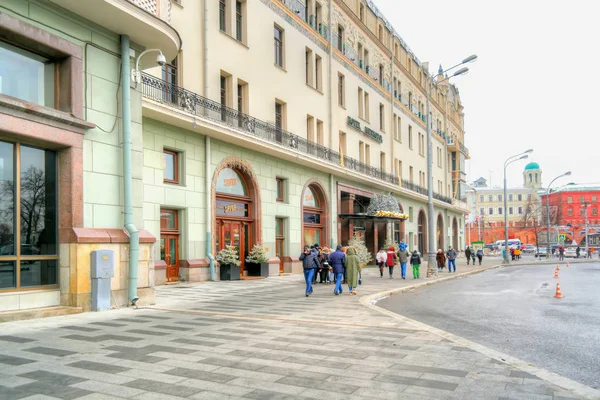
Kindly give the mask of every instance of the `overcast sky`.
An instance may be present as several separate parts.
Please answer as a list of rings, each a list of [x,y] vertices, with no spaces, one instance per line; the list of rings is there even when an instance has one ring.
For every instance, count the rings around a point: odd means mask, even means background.
[[[556,181],[552,186],[569,183],[600,183],[600,99],[600,0],[507,0],[500,2],[480,0],[426,0],[414,1],[392,0],[374,0],[376,4],[421,62],[430,61],[430,72],[436,72],[439,64],[449,68],[471,54],[477,54],[479,59],[468,66],[470,70],[467,75],[455,78],[465,110],[466,143],[472,158],[467,163],[468,182],[482,176],[489,180],[491,170],[493,186],[502,184],[504,162],[508,157],[530,148],[535,149],[529,159],[515,162],[507,168],[508,187],[521,186],[523,167],[530,161],[537,161],[542,169],[544,186],[559,175],[571,169],[572,176]]]

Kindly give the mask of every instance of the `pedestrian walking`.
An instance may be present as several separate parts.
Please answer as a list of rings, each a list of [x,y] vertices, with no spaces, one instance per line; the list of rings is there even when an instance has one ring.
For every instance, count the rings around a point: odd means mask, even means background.
[[[387,261],[387,254],[384,248],[381,248],[377,254],[376,257],[377,264],[379,268],[380,274],[380,278],[384,277],[383,276],[383,271]]]
[[[319,268],[318,257],[318,253],[316,249],[305,244],[303,254],[300,255],[299,259],[303,264],[303,268],[306,285],[305,294],[307,298],[313,291],[312,285],[315,272]]]
[[[320,282],[328,284],[332,281],[330,278],[330,268],[329,261],[330,249],[326,247],[321,248],[321,252],[319,260],[321,268],[320,273]]]
[[[347,251],[346,260],[346,277],[347,283],[349,290],[349,295],[356,295],[356,288],[358,284],[358,274],[360,267],[360,263],[359,258],[356,251],[353,247],[349,247]]]
[[[470,247],[471,246],[467,246],[464,253],[467,261],[467,265],[469,265],[471,257],[472,251]]]
[[[451,272],[456,272],[456,262],[455,262],[457,255],[456,251],[451,247],[453,246],[449,246],[449,248],[447,252],[446,251],[446,255],[448,262],[448,267],[449,273]],[[453,271],[451,269],[453,266]]]
[[[419,279],[420,277],[420,269],[421,259],[417,250],[414,250],[410,259],[410,264],[412,265],[413,271],[413,279]]]
[[[335,284],[334,295],[341,295],[343,291],[342,288],[343,274],[346,263],[346,254],[342,251],[342,247],[343,246],[339,245],[336,247],[336,251],[330,254],[329,259],[330,266],[334,275],[335,280]]]
[[[393,273],[394,265],[396,264],[397,256],[393,245],[388,248],[387,255],[387,257],[386,264],[388,268],[389,274],[389,279],[393,279]]]
[[[579,246],[576,248],[576,258],[579,258],[580,256],[580,254],[581,250]]]
[[[520,247],[517,247],[515,250],[515,256],[516,260],[520,260],[521,255],[521,251]]]
[[[482,249],[478,249],[476,253],[476,254],[478,260],[480,266],[481,265],[483,257],[484,254]],[[475,264],[475,259],[473,259],[473,264]]]
[[[595,249],[593,248],[595,247],[590,247],[589,249],[589,253],[587,254],[587,258],[590,258],[591,260],[592,256],[592,255]]]
[[[410,255],[407,249],[407,247],[405,243],[400,243],[399,248],[398,255],[399,263],[400,261],[401,273],[402,279],[406,279],[406,269],[408,261]]]
[[[476,252],[473,250],[471,254],[472,262],[473,260],[473,265],[475,265],[476,256]]]
[[[564,259],[564,252],[565,250],[563,246],[559,246],[558,250],[559,254],[559,261],[565,260]]]
[[[436,260],[438,271],[442,271],[444,269],[446,261],[446,257],[442,249],[438,249],[436,255]]]

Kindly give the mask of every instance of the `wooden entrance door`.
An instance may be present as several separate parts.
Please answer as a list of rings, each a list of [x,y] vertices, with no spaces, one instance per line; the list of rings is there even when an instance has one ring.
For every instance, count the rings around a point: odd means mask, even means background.
[[[284,256],[285,258],[284,251],[285,246],[284,227],[284,219],[280,218],[276,218],[276,256],[280,259],[279,266],[279,270],[280,274],[284,272]]]
[[[218,251],[229,245],[233,245],[236,250],[237,250],[241,264],[240,267],[240,275],[243,275],[245,259],[249,250],[249,244],[253,242],[251,241],[252,223],[241,221],[236,221],[223,220],[218,221],[217,234],[217,239]]]
[[[178,227],[178,212],[174,210],[161,209],[161,224],[160,251],[161,259],[166,263],[167,267],[166,275],[167,281],[175,281],[179,280],[179,239],[180,235]]]

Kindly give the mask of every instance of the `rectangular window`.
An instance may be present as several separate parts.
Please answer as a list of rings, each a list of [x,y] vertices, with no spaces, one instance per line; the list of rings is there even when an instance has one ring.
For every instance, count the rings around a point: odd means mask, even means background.
[[[521,215],[523,214],[523,209],[522,207],[518,207],[518,214]]]
[[[479,212],[481,216],[485,215],[485,213],[484,208],[480,208]]]
[[[285,187],[285,180],[282,178],[276,178],[276,201],[279,202],[284,202],[285,192],[284,193]]]
[[[395,160],[396,170],[396,174],[399,180],[402,180],[402,161],[397,159]]]
[[[338,149],[341,155],[341,156],[345,156],[347,153],[346,133],[340,131],[339,134],[339,149]]]
[[[508,201],[511,201],[512,203],[513,199],[513,194],[509,194]]]
[[[413,169],[413,167],[411,166],[409,166],[409,182],[412,183],[414,182]]]
[[[368,121],[370,120],[369,101],[369,95],[366,91],[365,93],[365,98],[364,102],[365,112],[365,120]]]
[[[318,91],[322,91],[322,59],[319,55],[315,55],[315,87]]]
[[[382,172],[386,172],[386,155],[384,152],[380,152],[380,169]]]
[[[306,48],[305,53],[305,72],[306,84],[312,87],[314,87],[313,83],[314,79],[313,74],[313,53],[311,49]]]
[[[567,198],[567,203],[571,204],[572,202],[572,198],[573,197],[569,196]]]
[[[47,107],[54,108],[55,86],[55,64],[48,59],[1,41],[0,42],[0,81],[0,93],[33,103]]]
[[[57,157],[54,152],[12,143],[0,142],[0,188],[2,192],[2,200],[3,210],[0,214],[0,225],[2,229],[0,236],[0,290],[27,287],[58,285],[58,216]]]
[[[437,164],[440,169],[442,166],[442,150],[439,148],[437,148]]]
[[[340,52],[344,53],[344,28],[340,25],[338,23],[337,40],[338,38],[337,48]]]
[[[340,73],[338,73],[338,103],[341,107],[345,107],[345,76]]]
[[[323,122],[319,120],[317,120],[317,135],[316,140],[317,144],[322,145],[323,145],[324,138],[323,137]]]
[[[513,207],[509,207],[508,212],[509,210],[509,215],[513,215]]]
[[[365,158],[364,149],[364,142],[360,141],[359,142],[359,162],[364,163]]]
[[[243,42],[244,40],[244,5],[241,1],[237,0],[236,1],[236,38],[238,41]]]
[[[228,31],[227,30],[227,26],[226,22],[227,18],[227,9],[226,0],[219,0],[219,22],[220,30],[224,32]]]
[[[582,203],[584,203],[584,196],[580,196],[579,202]]]
[[[310,142],[314,142],[314,117],[307,115],[307,140]]]
[[[489,209],[488,207],[488,215],[494,215],[494,209],[490,207]]]
[[[230,117],[227,112],[226,107],[230,107],[230,90],[229,85],[230,87],[231,76],[220,75],[220,102],[222,106],[221,109],[221,120],[226,123]]]
[[[371,165],[370,160],[370,145],[366,144],[365,145],[365,164],[369,166]]]
[[[409,207],[409,221],[412,222],[413,222],[414,219],[413,214],[414,214],[413,211],[413,207]]]
[[[503,196],[502,195],[498,195],[498,200],[499,202],[503,201]]]
[[[498,214],[501,215],[503,214],[503,208],[499,207],[498,210]]]
[[[358,110],[359,118],[363,118],[364,120],[364,99],[363,90],[360,88],[358,88]]]
[[[243,127],[245,122],[243,114],[248,114],[249,110],[248,109],[248,85],[245,81],[238,80],[237,89],[237,110],[239,114],[238,117],[238,127]]]
[[[179,154],[175,151],[167,150],[163,150],[164,166],[164,183],[172,183],[179,184]]]
[[[380,103],[379,108],[380,129],[383,132],[385,132],[385,114],[384,105]]]
[[[488,200],[489,202],[493,202],[493,195],[488,195]]]
[[[412,127],[410,124],[408,127],[408,145],[409,149],[413,149],[412,132]]]
[[[174,86],[177,86],[178,83],[177,78],[177,57],[169,63],[164,64],[161,68],[162,78],[166,85],[167,89],[163,93],[163,99],[171,103],[177,103],[178,98],[177,91]]]
[[[480,195],[479,198],[480,202],[484,202],[484,195]]]
[[[283,131],[286,130],[287,119],[286,118],[286,104],[276,99],[275,106],[275,128],[276,126],[275,139],[276,141],[281,143],[283,140]]]
[[[573,210],[572,209],[568,209],[568,216],[573,216]]]
[[[596,216],[597,214],[597,210],[598,209],[594,208],[592,210],[592,215]]]
[[[597,201],[597,197],[596,196],[592,196],[592,202],[596,202]]]
[[[277,26],[274,26],[274,50],[275,64],[283,69],[284,66],[284,30]]]

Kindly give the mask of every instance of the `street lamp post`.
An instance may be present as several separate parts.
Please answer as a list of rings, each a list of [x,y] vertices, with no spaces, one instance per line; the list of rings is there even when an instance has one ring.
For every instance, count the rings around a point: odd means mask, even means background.
[[[427,141],[427,153],[428,207],[428,260],[427,277],[434,276],[436,269],[435,229],[433,195],[433,167],[432,144],[430,101],[431,84],[436,84],[435,79],[440,76],[442,76],[447,72],[459,66],[475,61],[478,56],[472,55],[463,60],[462,62],[447,69],[430,78],[432,83],[427,82],[426,87],[426,105],[427,125],[426,129]],[[468,72],[468,68],[465,67],[455,72],[450,78],[462,75]]]
[[[504,199],[503,197],[504,209],[503,211],[504,215],[504,228],[505,234],[504,255],[504,259],[503,263],[506,264],[510,263],[508,256],[508,230],[507,205],[507,188],[506,169],[508,165],[519,160],[528,158],[529,153],[533,152],[533,148],[526,151],[510,157],[505,161],[504,166]]]
[[[571,171],[569,171],[556,177],[552,180],[548,186],[546,193],[546,211],[547,233],[547,251],[546,258],[550,257],[551,252],[550,247],[550,241],[549,237],[550,225],[549,203],[549,191],[551,186],[553,182],[562,177],[571,175]]]

